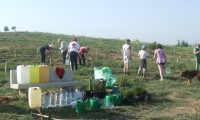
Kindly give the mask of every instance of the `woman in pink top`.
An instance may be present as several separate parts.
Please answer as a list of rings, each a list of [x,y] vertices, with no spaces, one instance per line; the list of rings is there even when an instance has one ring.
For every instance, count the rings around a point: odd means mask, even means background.
[[[159,80],[163,81],[164,80],[163,77],[164,66],[167,62],[166,58],[165,53],[161,44],[158,44],[154,53],[154,55],[153,59],[157,58],[156,61],[156,63],[158,66],[159,71],[161,79]]]

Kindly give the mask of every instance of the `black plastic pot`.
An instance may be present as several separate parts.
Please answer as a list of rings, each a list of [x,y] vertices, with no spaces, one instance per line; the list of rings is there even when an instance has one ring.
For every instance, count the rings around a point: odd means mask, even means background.
[[[85,94],[87,98],[97,97],[101,99],[106,98],[104,97],[108,94],[107,93],[106,91],[85,91]]]

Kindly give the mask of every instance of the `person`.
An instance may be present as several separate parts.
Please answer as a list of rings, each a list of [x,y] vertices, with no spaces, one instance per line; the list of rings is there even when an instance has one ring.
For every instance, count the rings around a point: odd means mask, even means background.
[[[68,50],[69,55],[70,59],[70,61],[71,69],[74,70],[74,68],[77,72],[78,68],[77,61],[78,51],[80,47],[79,42],[78,44],[77,39],[75,36],[73,39],[72,37],[72,42],[69,43]]]
[[[145,45],[143,45],[141,50],[139,51],[138,56],[140,60],[140,63],[137,75],[138,77],[140,74],[142,69],[143,77],[145,77],[145,75],[147,72],[147,60],[146,62],[147,52],[146,53],[147,46]]]
[[[199,70],[200,64],[200,44],[196,44],[196,47],[195,47],[193,52],[195,56],[195,60],[196,64],[195,69],[198,70]]]
[[[79,60],[79,64],[85,66],[86,65],[85,60],[87,56],[88,50],[89,52],[89,47],[80,47],[79,52],[78,50]],[[83,60],[83,64],[82,62]]]
[[[66,57],[67,53],[67,47],[68,47],[66,42],[60,39],[58,39],[58,43],[60,44],[59,50],[60,48],[62,56],[63,64],[65,64]]]
[[[51,45],[45,45],[40,48],[41,62],[43,64],[47,63],[46,62],[46,55],[45,57],[46,52],[47,52],[51,51],[49,50],[53,48],[53,44],[49,44]]]
[[[163,81],[164,80],[163,75],[164,70],[164,66],[167,62],[167,61],[165,53],[161,44],[157,44],[156,49],[154,52],[154,54],[153,59],[158,58],[156,59],[156,63],[158,66],[159,71],[160,75],[160,81]]]
[[[131,58],[131,52],[132,48],[130,44],[130,39],[126,39],[126,43],[122,46],[123,57],[124,65],[124,73],[125,75],[128,74],[129,70],[129,67],[132,59]]]

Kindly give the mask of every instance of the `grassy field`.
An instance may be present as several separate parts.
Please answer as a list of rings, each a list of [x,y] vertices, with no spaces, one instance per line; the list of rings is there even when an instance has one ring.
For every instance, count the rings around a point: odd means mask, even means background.
[[[153,59],[152,61],[153,53],[153,49],[149,48],[148,50],[149,56],[147,61],[150,76],[145,78],[136,76],[139,62],[137,55],[141,45],[145,44],[149,46],[153,43],[141,43],[137,41],[132,41],[131,44],[133,47],[133,62],[130,69],[130,75],[128,77],[129,81],[137,81],[143,83],[146,89],[151,95],[151,100],[131,105],[116,106],[112,109],[108,109],[104,107],[98,112],[93,112],[89,111],[85,114],[76,114],[74,108],[68,107],[44,109],[41,112],[46,115],[50,115],[54,118],[65,119],[123,119],[167,120],[200,119],[200,94],[197,92],[200,91],[200,85],[196,78],[193,79],[192,86],[188,86],[186,79],[179,76],[179,69],[194,69],[195,64],[194,57],[192,54],[192,48],[188,47],[180,47],[165,45],[164,46],[171,70],[171,75],[165,75],[165,80],[161,82],[159,79],[158,69]],[[9,70],[16,69],[16,66],[22,64],[40,64],[39,59],[38,48],[43,45],[53,43],[56,47],[52,50],[53,64],[52,68],[58,65],[68,69],[69,67],[62,64],[60,52],[57,48],[59,47],[57,41],[58,37],[62,38],[69,42],[72,36],[61,35],[57,34],[33,32],[35,33],[27,32],[10,32],[6,33],[0,33],[0,86],[0,96],[15,96],[15,99],[0,103],[0,119],[11,119],[15,120],[22,119],[36,119],[30,114],[33,112],[38,112],[35,110],[31,110],[28,105],[27,97],[20,97],[17,90],[11,89],[9,87]],[[82,86],[86,91],[88,88],[89,79],[93,78],[93,67],[102,67],[106,66],[110,67],[114,75],[118,77],[123,76],[123,64],[121,52],[121,48],[125,41],[120,40],[93,38],[83,36],[79,36],[78,40],[81,45],[90,47],[90,51],[88,55],[87,66],[85,67],[80,66],[78,72],[74,74],[74,79],[80,81],[84,84]],[[43,91],[51,90],[53,89],[44,89]]]

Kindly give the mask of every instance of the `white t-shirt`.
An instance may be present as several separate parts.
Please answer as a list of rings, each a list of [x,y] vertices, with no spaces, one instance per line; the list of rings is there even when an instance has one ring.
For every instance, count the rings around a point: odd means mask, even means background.
[[[146,59],[147,55],[147,52],[144,50],[140,50],[138,54],[139,58],[142,59]]]
[[[60,48],[59,49],[61,50],[61,54],[62,53],[67,50],[67,43],[65,41],[61,41],[60,46]]]
[[[79,43],[75,41],[71,41],[73,42],[70,42],[68,48],[70,53],[72,51],[78,52],[78,50],[80,47]]]
[[[126,44],[125,43],[122,47],[123,53],[124,58],[126,58],[130,57],[130,53],[132,48],[131,47],[130,45]]]

